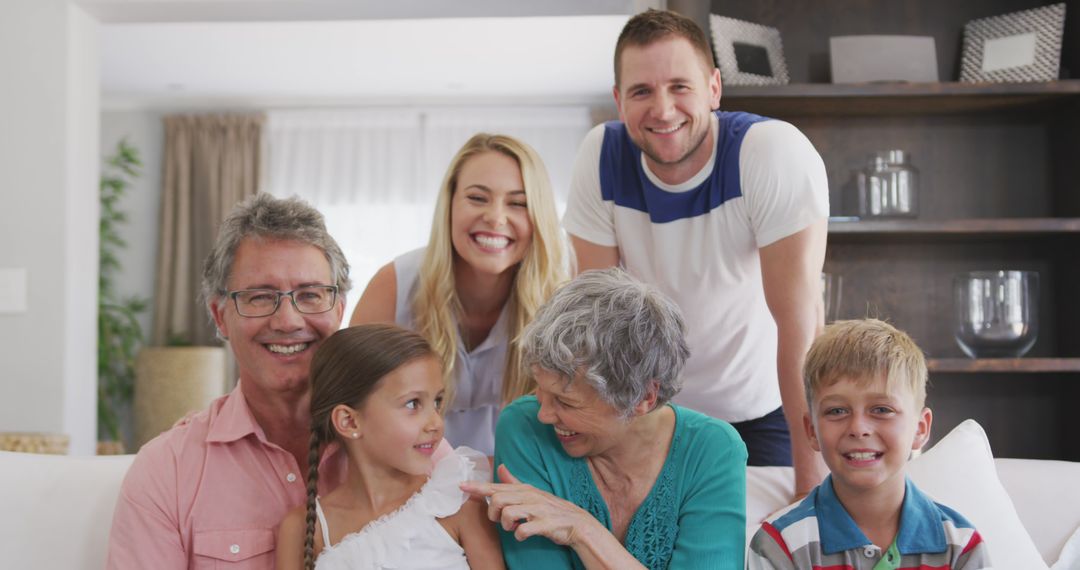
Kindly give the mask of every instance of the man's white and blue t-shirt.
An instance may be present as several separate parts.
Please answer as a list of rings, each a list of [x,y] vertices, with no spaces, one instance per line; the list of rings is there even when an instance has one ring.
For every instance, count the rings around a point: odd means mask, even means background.
[[[630,139],[623,122],[611,122],[595,127],[584,140],[575,166],[564,226],[570,234],[600,246],[618,247],[622,264],[632,275],[658,288],[678,303],[686,318],[691,355],[684,370],[684,388],[674,401],[732,423],[759,418],[781,406],[776,367],[777,331],[764,297],[758,250],[805,228],[828,215],[828,187],[824,163],[807,138],[789,123],[740,112],[716,112],[712,119],[714,152],[705,167],[688,181],[675,186],[664,184],[649,170],[641,151]]]

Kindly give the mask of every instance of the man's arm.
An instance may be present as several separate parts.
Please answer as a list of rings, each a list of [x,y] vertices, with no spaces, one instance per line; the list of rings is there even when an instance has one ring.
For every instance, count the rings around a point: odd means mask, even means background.
[[[620,261],[617,236],[615,232],[613,202],[603,200],[599,170],[600,157],[604,136],[604,125],[598,125],[587,134],[575,159],[566,211],[563,220],[563,225],[571,239],[576,259],[575,274],[592,269],[602,269],[618,265]]]
[[[778,336],[777,368],[783,409],[790,431],[796,480],[795,490],[797,498],[803,496],[822,481],[827,471],[820,456],[811,449],[803,425],[803,417],[807,412],[802,374],[802,370],[806,354],[813,340],[824,326],[824,311],[820,282],[826,246],[827,220],[823,218],[798,232],[759,249],[764,291],[767,304],[777,326]]]
[[[188,568],[188,552],[182,541],[176,509],[176,481],[174,461],[160,441],[157,446],[146,446],[136,458],[124,479],[115,510],[110,531],[106,569],[111,570],[123,570],[139,568],[171,569],[180,570]]]
[[[570,235],[576,258],[576,274],[592,269],[604,269],[618,265],[620,261],[620,255],[617,246],[604,246],[593,243],[573,235]]]

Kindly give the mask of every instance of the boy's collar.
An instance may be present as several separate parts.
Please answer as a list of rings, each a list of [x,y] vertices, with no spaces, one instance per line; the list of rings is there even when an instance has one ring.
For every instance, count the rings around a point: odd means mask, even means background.
[[[947,545],[939,509],[928,497],[919,490],[909,478],[905,478],[905,496],[901,507],[900,526],[895,542],[901,555],[914,554],[941,553],[946,551]],[[872,544],[841,504],[834,491],[830,474],[815,491],[814,504],[818,523],[821,548],[825,554],[833,554]]]

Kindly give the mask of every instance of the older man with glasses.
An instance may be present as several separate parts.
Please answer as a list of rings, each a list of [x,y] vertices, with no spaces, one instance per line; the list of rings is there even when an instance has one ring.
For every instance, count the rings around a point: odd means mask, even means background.
[[[170,569],[215,567],[237,563],[246,568],[272,568],[274,561],[274,530],[286,512],[305,501],[309,440],[309,364],[319,343],[339,328],[344,310],[344,297],[349,288],[348,265],[337,243],[327,234],[321,213],[299,200],[258,195],[239,205],[222,224],[218,239],[204,266],[203,293],[220,337],[228,341],[240,371],[237,388],[202,411],[142,447],[123,483],[110,536],[107,568]],[[321,460],[318,493],[325,494],[342,480],[345,455],[328,447]]]

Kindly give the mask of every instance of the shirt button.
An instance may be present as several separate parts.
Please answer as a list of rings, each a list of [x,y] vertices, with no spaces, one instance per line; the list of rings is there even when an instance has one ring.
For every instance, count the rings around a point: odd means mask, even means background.
[[[875,549],[871,546],[868,546],[864,548],[864,556],[868,558],[873,557],[875,553]]]
[[[286,477],[286,480],[290,483],[295,482],[297,478],[295,474],[293,473],[288,473]]]
[[[238,554],[240,551],[240,547],[238,544],[234,544],[229,547],[230,552],[233,554]]]

